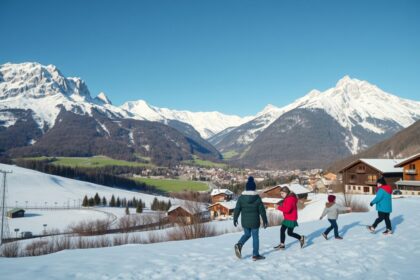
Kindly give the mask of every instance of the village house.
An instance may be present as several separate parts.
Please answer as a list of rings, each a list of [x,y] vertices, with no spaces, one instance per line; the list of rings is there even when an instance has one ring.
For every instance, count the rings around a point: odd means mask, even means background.
[[[403,195],[420,195],[420,175],[419,171],[420,167],[420,153],[419,153],[399,163],[394,166],[398,168],[403,167],[403,178],[395,183],[396,187],[400,190]]]
[[[344,167],[341,171],[345,192],[359,194],[376,194],[376,182],[379,177],[384,177],[386,182],[393,188],[395,188],[395,183],[402,178],[402,174],[403,168],[394,167],[403,160],[391,159],[359,159]]]
[[[211,205],[208,208],[210,212],[210,218],[213,219],[221,219],[226,218],[233,215],[234,210],[236,206],[236,201],[227,201],[225,202],[218,202]]]
[[[190,224],[194,221],[194,217],[196,220],[201,222],[209,219],[210,218],[208,210],[200,206],[201,207],[188,207],[180,205],[173,205],[167,212],[167,216],[170,222],[173,223],[183,223]]]
[[[296,194],[299,199],[307,199],[308,195],[311,191],[299,184],[293,183],[291,184],[279,185],[264,190],[259,194],[263,198],[282,198],[280,193],[283,186],[287,186],[290,190]]]
[[[216,188],[218,189],[213,189],[211,193],[211,203],[214,204],[218,202],[229,201],[231,200],[233,196],[233,192],[227,189],[222,189]]]
[[[283,199],[279,198],[264,197],[263,199],[262,197],[262,201],[266,209],[277,209],[277,207],[279,204]]]
[[[17,208],[13,208],[15,209],[12,209],[8,211],[7,212],[7,217],[11,218],[15,218],[24,217],[25,210],[23,209]]]

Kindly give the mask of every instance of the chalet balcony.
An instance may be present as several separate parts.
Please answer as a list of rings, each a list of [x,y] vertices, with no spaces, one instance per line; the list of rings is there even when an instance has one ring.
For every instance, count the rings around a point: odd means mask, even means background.
[[[359,174],[365,174],[366,172],[366,170],[364,169],[356,169],[356,173]]]
[[[405,172],[405,174],[412,175],[416,175],[417,174],[417,170],[415,169],[406,169]]]

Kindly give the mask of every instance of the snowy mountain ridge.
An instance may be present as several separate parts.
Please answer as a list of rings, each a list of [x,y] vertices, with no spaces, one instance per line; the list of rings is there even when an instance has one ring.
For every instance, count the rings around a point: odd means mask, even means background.
[[[166,108],[161,108],[149,105],[145,100],[138,100],[136,101],[130,101],[123,104],[123,105],[119,107],[133,114],[137,117],[152,121],[157,121],[164,122],[167,120],[177,120],[192,125],[200,134],[205,139],[206,139],[230,127],[236,127],[252,119],[254,117],[241,117],[234,115],[227,115],[216,111],[210,112],[195,112],[174,110]]]
[[[53,126],[62,106],[67,110],[77,113],[92,115],[92,108],[104,112],[111,117],[114,115],[119,117],[161,122],[166,123],[170,120],[175,120],[192,125],[200,134],[203,138],[207,138],[229,127],[236,126],[248,121],[253,117],[242,118],[234,115],[228,115],[217,112],[194,112],[173,110],[151,106],[142,100],[127,102],[120,107],[114,106],[105,93],[101,92],[97,97],[92,98],[88,88],[84,81],[80,78],[66,77],[53,65],[42,65],[38,63],[25,63],[17,64],[7,63],[0,66],[0,109],[31,109],[35,114],[35,118],[40,127],[44,130]],[[14,125],[13,118],[8,117],[4,114],[0,114],[0,120],[4,121],[7,126]]]
[[[128,113],[117,107],[98,99],[93,99],[84,81],[79,78],[65,78],[55,66],[51,65],[45,66],[38,63],[30,63],[12,64],[8,63],[0,66],[0,109],[17,109],[32,110],[34,113],[34,119],[42,130],[46,130],[54,126],[57,117],[63,106],[66,110],[81,114],[92,115],[92,110],[96,109],[101,112],[105,113],[109,116],[130,117]],[[15,123],[8,121],[7,126],[13,125]],[[107,100],[106,96],[103,94],[99,96]]]
[[[346,145],[353,155],[354,154],[366,147],[360,143],[360,136],[357,132],[361,129],[374,134],[383,134],[397,128],[406,128],[420,118],[420,102],[401,98],[383,91],[380,88],[365,81],[353,79],[346,75],[341,79],[337,83],[334,87],[322,92],[315,89],[310,91],[308,94],[288,105],[283,107],[277,107],[270,104],[252,120],[235,129],[230,131],[230,133],[236,133],[236,137],[233,137],[238,146],[243,146],[251,143],[268,127],[282,115],[295,109],[309,109],[307,110],[319,109],[323,110],[332,117],[345,129],[349,131],[347,138]]]

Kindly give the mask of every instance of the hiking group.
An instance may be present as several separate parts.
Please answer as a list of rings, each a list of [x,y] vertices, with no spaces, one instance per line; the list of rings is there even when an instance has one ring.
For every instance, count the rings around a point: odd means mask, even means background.
[[[246,184],[246,188],[238,198],[234,212],[234,218],[233,220],[235,228],[238,224],[239,215],[241,215],[241,223],[244,233],[234,247],[236,256],[241,259],[242,248],[248,239],[252,236],[253,244],[253,250],[252,257],[253,261],[265,259],[265,257],[259,254],[259,229],[261,225],[260,219],[262,219],[264,229],[268,227],[268,222],[265,208],[261,198],[256,191],[256,185],[253,177],[250,176]],[[282,212],[284,218],[281,224],[280,231],[280,244],[273,248],[277,250],[285,250],[286,230],[288,235],[298,240],[301,248],[305,247],[305,236],[295,233],[294,230],[298,225],[298,197],[286,186],[281,188],[280,194],[283,200],[277,209]],[[392,202],[391,197],[392,189],[382,177],[377,180],[377,190],[375,198],[371,201],[370,206],[376,205],[376,209],[378,212],[378,217],[372,225],[367,227],[370,232],[374,233],[378,224],[385,220],[386,226],[385,235],[392,234],[392,229],[389,217],[392,210]],[[334,230],[335,239],[340,240],[344,239],[339,234],[337,220],[339,213],[348,212],[353,210],[349,207],[344,207],[335,203],[336,196],[332,195],[328,195],[328,201],[321,215],[320,220],[327,216],[330,226],[321,234],[327,241],[329,232]]]

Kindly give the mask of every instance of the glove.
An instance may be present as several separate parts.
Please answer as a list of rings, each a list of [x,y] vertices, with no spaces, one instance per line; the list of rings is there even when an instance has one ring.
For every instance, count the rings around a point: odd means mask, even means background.
[[[370,203],[371,208],[374,204],[372,203]]]
[[[263,227],[265,230],[268,226],[268,223],[263,223]]]
[[[235,220],[234,222],[234,226],[237,227],[238,223],[239,222]]]

